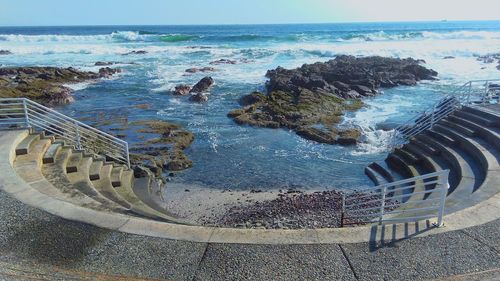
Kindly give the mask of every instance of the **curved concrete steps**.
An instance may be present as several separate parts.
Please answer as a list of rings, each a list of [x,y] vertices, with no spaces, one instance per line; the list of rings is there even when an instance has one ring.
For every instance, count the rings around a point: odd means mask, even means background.
[[[450,186],[446,201],[446,213],[452,213],[470,207],[497,194],[500,190],[500,179],[498,175],[500,168],[499,162],[500,156],[500,112],[479,107],[464,107],[436,124],[433,128],[425,131],[412,138],[409,143],[391,153],[386,159],[391,169],[408,178],[418,175],[446,169],[450,170],[449,182]],[[432,192],[424,196],[424,200],[434,200],[439,192]],[[371,174],[370,177],[375,184],[379,183]],[[427,191],[434,187],[427,187]],[[413,197],[418,200],[422,197]],[[411,192],[416,192],[414,188]]]
[[[51,137],[46,137],[42,134],[28,134],[19,144],[16,148],[16,157],[14,161],[15,170],[25,181],[33,185],[36,190],[44,194],[75,205],[99,211],[114,212],[127,215],[134,215],[151,219],[186,224],[190,223],[181,220],[163,210],[152,200],[141,200],[134,192],[134,183],[140,183],[140,190],[146,190],[148,196],[152,194],[152,180],[148,178],[135,180],[133,171],[122,165],[116,165],[112,162],[104,162],[104,158],[88,155],[69,146],[65,146],[63,140],[56,140]]]
[[[100,179],[92,182],[93,185],[97,191],[105,197],[112,201],[129,210],[130,210],[130,204],[119,195],[116,191],[112,185],[111,176],[111,172],[114,167],[110,164],[106,164],[101,168],[100,175]]]

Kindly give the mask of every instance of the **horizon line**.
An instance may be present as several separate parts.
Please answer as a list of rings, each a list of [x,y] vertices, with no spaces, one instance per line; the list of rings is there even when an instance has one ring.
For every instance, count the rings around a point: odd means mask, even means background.
[[[451,20],[444,19],[440,20],[413,20],[403,21],[399,20],[379,21],[349,21],[327,22],[300,22],[292,23],[294,22],[286,23],[210,23],[188,24],[88,24],[50,25],[0,25],[0,28],[5,27],[92,27],[135,26],[239,26],[262,25],[316,25],[339,24],[352,24],[375,23],[410,23],[443,22],[500,22],[500,19],[462,20]]]

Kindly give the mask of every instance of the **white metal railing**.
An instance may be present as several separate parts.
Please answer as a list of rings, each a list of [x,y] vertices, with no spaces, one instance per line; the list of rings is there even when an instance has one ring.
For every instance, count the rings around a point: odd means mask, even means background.
[[[449,170],[443,170],[437,172],[385,184],[370,188],[359,189],[347,194],[342,194],[341,226],[353,224],[372,223],[398,223],[411,222],[433,218],[437,217],[437,226],[442,226],[445,207],[445,202],[449,187],[448,178],[449,174]]]
[[[72,145],[77,149],[83,149],[92,153],[105,155],[118,162],[123,163],[130,167],[130,161],[128,143],[111,135],[94,128],[26,98],[0,98],[0,128],[4,128],[17,127],[39,129],[65,140],[67,144]]]
[[[466,83],[434,104],[434,105],[395,129],[390,148],[393,149],[401,146],[408,142],[410,138],[424,131],[433,127],[437,122],[453,113],[464,105],[477,104],[484,104],[492,102],[497,102],[500,95],[500,79],[495,79],[491,80],[474,80]]]

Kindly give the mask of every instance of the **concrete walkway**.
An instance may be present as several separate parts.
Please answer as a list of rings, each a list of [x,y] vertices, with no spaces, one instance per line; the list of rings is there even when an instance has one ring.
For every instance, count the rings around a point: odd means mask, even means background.
[[[166,280],[423,280],[459,275],[457,280],[484,280],[500,278],[500,220],[472,228],[388,243],[373,242],[349,244],[277,245],[259,245],[198,243],[140,236],[102,229],[86,224],[68,221],[25,205],[1,191],[0,193],[0,277],[5,280],[31,280],[35,279],[58,280],[129,280],[144,278]]]

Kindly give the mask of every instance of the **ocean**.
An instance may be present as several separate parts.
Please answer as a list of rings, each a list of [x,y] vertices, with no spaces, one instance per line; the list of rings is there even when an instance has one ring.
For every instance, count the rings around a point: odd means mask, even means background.
[[[496,63],[486,64],[477,60],[477,56],[500,52],[500,21],[476,22],[444,22],[315,24],[273,25],[173,26],[85,26],[57,27],[0,27],[0,50],[9,50],[14,54],[0,56],[0,66],[57,66],[96,71],[100,68],[93,64],[98,61],[113,61],[125,71],[119,75],[95,84],[86,83],[73,85],[75,102],[55,109],[84,121],[100,116],[107,120],[131,121],[152,118],[179,123],[195,134],[196,140],[186,152],[195,165],[190,169],[177,173],[172,182],[200,185],[209,188],[240,189],[270,189],[293,188],[314,189],[353,188],[372,184],[364,174],[364,167],[374,161],[384,161],[390,133],[381,129],[401,123],[427,108],[445,94],[469,80],[500,78]],[[400,87],[383,90],[382,94],[366,100],[366,107],[344,117],[343,125],[354,123],[363,127],[363,143],[352,147],[319,144],[304,140],[288,130],[258,128],[237,125],[225,115],[231,110],[239,107],[238,98],[255,90],[264,90],[266,70],[281,66],[292,69],[303,64],[333,59],[338,53],[360,56],[376,55],[425,60],[426,66],[439,72],[439,81],[425,81],[414,87]],[[174,96],[169,92],[178,84],[193,84],[206,75],[212,76],[216,82],[207,104],[194,104],[185,97]],[[211,62],[220,59],[235,60],[235,64],[215,65],[215,72],[189,74],[184,71],[189,68],[209,66]],[[132,145],[142,141],[129,131],[124,137]],[[146,50],[144,55],[122,55],[134,50]],[[108,124],[100,127],[112,133],[112,125]],[[137,105],[148,104],[149,108]]]

